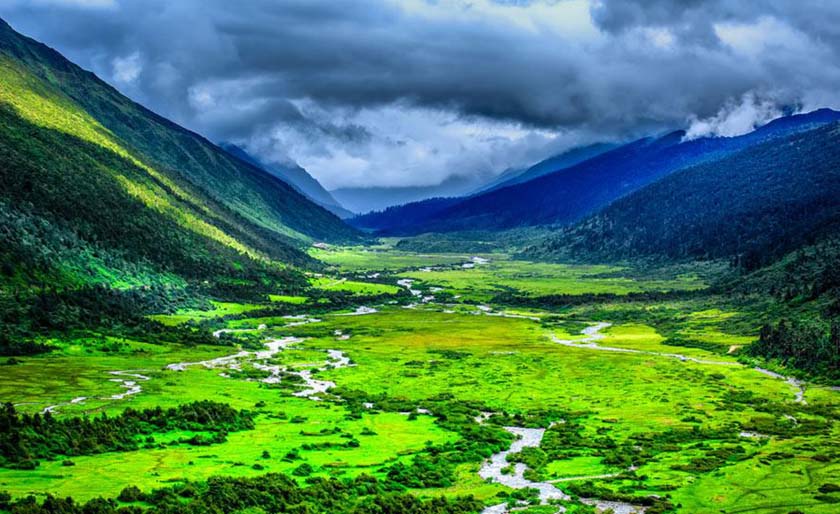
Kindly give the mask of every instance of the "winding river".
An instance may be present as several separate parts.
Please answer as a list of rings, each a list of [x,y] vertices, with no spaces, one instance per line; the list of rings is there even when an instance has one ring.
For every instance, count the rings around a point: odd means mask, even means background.
[[[508,449],[495,454],[483,464],[479,471],[481,478],[515,489],[531,488],[537,490],[540,504],[544,505],[549,504],[553,500],[568,500],[572,498],[554,485],[560,481],[581,480],[607,478],[615,475],[582,476],[565,479],[541,482],[535,482],[523,477],[528,467],[522,463],[508,463],[508,456],[520,452],[525,448],[532,448],[539,447],[547,429],[539,428],[505,427],[503,428],[517,437]],[[587,498],[580,498],[581,502],[594,506],[600,511],[606,511],[610,509],[616,514],[644,514],[645,507],[625,503]],[[513,510],[508,507],[507,502],[487,507],[483,510],[481,514],[504,514]],[[506,473],[504,469],[512,465],[512,471]],[[557,512],[564,512],[565,508],[559,505]]]

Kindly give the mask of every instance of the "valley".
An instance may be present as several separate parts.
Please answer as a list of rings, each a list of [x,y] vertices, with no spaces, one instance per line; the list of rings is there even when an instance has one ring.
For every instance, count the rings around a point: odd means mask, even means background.
[[[819,1],[796,12],[741,6],[739,12],[692,5],[673,9],[625,2],[360,2],[351,9],[329,2],[168,2],[70,1],[2,3],[0,41],[0,514],[835,514],[840,511],[840,117],[836,108],[836,34],[802,20],[834,20]]]
[[[85,502],[97,497],[130,499],[122,490],[132,485],[144,492],[226,476],[245,479],[271,473],[286,473],[304,487],[318,477],[343,479],[370,475],[420,499],[473,497],[489,512],[591,512],[613,508],[615,512],[785,512],[798,508],[810,513],[836,512],[837,492],[840,392],[814,381],[788,379],[789,370],[767,370],[740,350],[756,339],[759,327],[749,301],[716,295],[706,289],[716,271],[712,265],[648,271],[617,266],[533,263],[502,254],[413,253],[396,250],[386,242],[370,247],[328,247],[309,251],[330,266],[298,296],[267,295],[264,301],[220,304],[214,309],[151,315],[169,326],[199,326],[214,333],[220,344],[190,346],[94,333],[48,341],[58,349],[48,354],[10,359],[0,375],[0,398],[21,413],[61,417],[119,415],[127,409],[167,408],[202,399],[220,402],[253,415],[254,428],[225,434],[224,440],[196,443],[207,432],[177,430],[141,436],[136,450],[56,453],[29,469],[7,463],[0,471],[0,488],[15,497],[50,494]],[[345,300],[340,307],[319,301],[321,295],[340,287]],[[544,300],[548,293],[577,299],[558,306]]]

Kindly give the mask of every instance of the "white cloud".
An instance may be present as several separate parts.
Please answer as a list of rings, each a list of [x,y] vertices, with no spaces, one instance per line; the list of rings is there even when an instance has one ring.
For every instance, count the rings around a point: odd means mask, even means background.
[[[720,40],[736,52],[755,59],[767,51],[783,50],[787,52],[794,51],[807,51],[811,45],[807,37],[776,18],[765,16],[751,23],[719,23],[714,25],[714,32]]]
[[[303,116],[315,126],[331,123],[339,127],[359,127],[368,137],[350,144],[339,135],[305,130],[310,126],[279,122],[267,133],[257,134],[245,144],[252,150],[279,162],[293,160],[305,168],[329,189],[375,185],[386,187],[438,185],[447,179],[457,176],[487,179],[511,167],[534,162],[553,152],[570,146],[573,141],[560,132],[525,128],[517,124],[464,118],[448,111],[420,108],[402,104],[356,110],[324,109],[309,101],[298,101],[297,105]]]
[[[139,52],[135,52],[123,57],[115,57],[112,61],[112,74],[113,78],[116,82],[124,84],[134,82],[139,76],[143,69],[143,65],[141,61],[141,57]]]
[[[783,115],[776,101],[769,98],[761,98],[753,92],[745,94],[738,102],[732,101],[723,106],[716,115],[705,119],[692,118],[685,137],[687,140],[705,136],[718,136],[731,137],[744,134]]]

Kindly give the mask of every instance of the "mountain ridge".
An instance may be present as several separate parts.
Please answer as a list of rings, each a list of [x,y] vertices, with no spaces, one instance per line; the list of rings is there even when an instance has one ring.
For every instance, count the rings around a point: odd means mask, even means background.
[[[752,145],[835,121],[840,119],[840,113],[829,109],[820,109],[810,113],[793,115],[775,120],[747,134],[734,137],[710,137],[685,140],[685,130],[672,131],[661,136],[641,138],[568,167],[520,184],[516,184],[465,198],[430,214],[427,218],[411,225],[402,224],[385,227],[366,227],[382,230],[382,234],[409,235],[427,232],[446,232],[464,230],[500,230],[526,226],[570,224],[622,197],[675,171],[693,165],[718,159]],[[350,220],[353,225],[360,226],[371,219]],[[401,219],[398,209],[389,212],[394,219]]]
[[[278,164],[268,164],[249,153],[241,147],[235,144],[227,142],[221,142],[218,146],[235,157],[243,161],[266,171],[287,183],[309,199],[341,218],[353,217],[354,213],[346,209],[313,177],[303,168],[298,165],[283,166]]]
[[[0,23],[0,161],[4,186],[0,192],[5,244],[1,257],[5,279],[24,286],[46,280],[66,288],[84,284],[136,285],[159,280],[166,282],[266,271],[293,281],[288,273],[276,274],[287,265],[312,267],[317,264],[302,251],[311,241],[325,239],[336,242],[359,240],[360,234],[265,171],[231,157],[202,136],[181,127],[121,95],[116,89],[74,64],[49,47],[15,32],[6,22]]]

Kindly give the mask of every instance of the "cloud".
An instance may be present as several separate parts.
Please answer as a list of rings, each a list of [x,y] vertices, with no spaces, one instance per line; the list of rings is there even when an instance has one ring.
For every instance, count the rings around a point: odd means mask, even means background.
[[[298,161],[331,187],[370,185],[425,185],[454,176],[488,174],[536,160],[575,142],[630,138],[662,130],[691,126],[694,133],[739,130],[778,108],[840,106],[840,5],[816,0],[736,2],[721,0],[591,0],[500,1],[482,0],[356,0],[352,7],[326,0],[255,0],[234,5],[223,0],[122,0],[105,9],[80,9],[79,2],[4,4],[4,16],[17,28],[55,47],[107,79],[134,98],[178,122],[214,138],[236,140],[270,158]]]
[[[142,70],[142,65],[139,52],[135,52],[124,57],[115,57],[112,61],[112,75],[115,82],[122,83],[127,83],[134,82],[139,76]]]
[[[761,98],[751,92],[744,95],[739,102],[728,102],[718,113],[711,117],[703,119],[693,118],[684,138],[688,140],[706,136],[716,136],[731,137],[741,135],[749,132],[756,128],[784,115],[777,102],[769,98]]]

